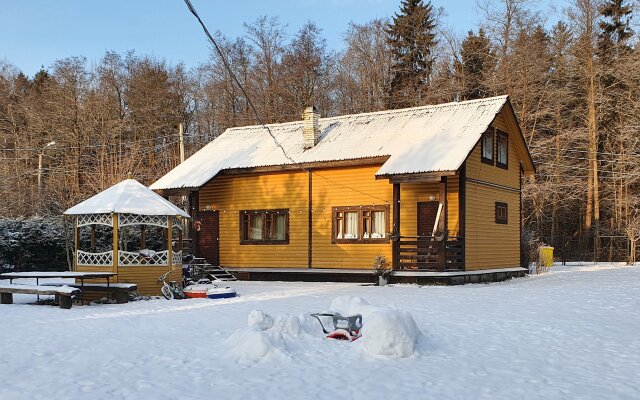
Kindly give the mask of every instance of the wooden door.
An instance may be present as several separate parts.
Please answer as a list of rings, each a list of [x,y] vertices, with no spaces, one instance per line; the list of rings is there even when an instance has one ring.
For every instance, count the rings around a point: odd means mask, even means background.
[[[439,206],[439,201],[430,201],[426,202],[418,202],[417,207],[418,220],[417,223],[417,233],[419,237],[417,241],[416,263],[418,268],[423,269],[433,269],[437,265],[439,249],[438,242],[432,239],[434,227],[436,223]]]
[[[220,264],[219,259],[219,211],[198,211],[198,219],[200,222],[200,230],[198,233],[198,241],[197,256],[206,259],[211,264],[216,266]]]
[[[439,205],[439,201],[430,201],[426,202],[418,202],[417,205],[418,220],[417,223],[417,236],[432,236],[437,216]]]

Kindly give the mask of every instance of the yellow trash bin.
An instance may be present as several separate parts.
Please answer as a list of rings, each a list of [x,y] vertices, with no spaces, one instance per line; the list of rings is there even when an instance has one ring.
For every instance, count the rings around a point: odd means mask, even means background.
[[[539,249],[539,262],[540,266],[545,268],[549,268],[553,266],[553,254],[554,248],[550,246],[541,246]]]

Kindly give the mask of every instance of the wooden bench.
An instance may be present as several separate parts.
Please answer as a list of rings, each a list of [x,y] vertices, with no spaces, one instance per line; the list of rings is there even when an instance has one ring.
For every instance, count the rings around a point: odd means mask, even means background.
[[[60,308],[65,309],[70,309],[72,306],[72,296],[79,294],[81,292],[79,289],[67,286],[43,286],[0,283],[0,304],[13,304],[13,294],[24,294],[47,295],[55,295]]]
[[[65,285],[73,288],[82,289],[83,295],[88,292],[102,292],[112,294],[118,304],[128,303],[129,299],[129,293],[137,290],[137,285],[128,283],[112,283],[108,285],[100,283],[84,283],[84,285],[77,283],[47,283],[48,286],[61,286]]]

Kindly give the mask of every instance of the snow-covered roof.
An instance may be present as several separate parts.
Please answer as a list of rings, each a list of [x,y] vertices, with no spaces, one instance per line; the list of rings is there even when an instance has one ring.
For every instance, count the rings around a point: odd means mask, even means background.
[[[99,214],[112,213],[116,213],[144,215],[155,215],[178,216],[189,218],[187,213],[143,185],[134,179],[126,179],[82,202],[64,212],[65,215]]]
[[[377,176],[442,171],[457,171],[481,136],[508,100],[508,95],[491,98],[411,108],[324,118],[319,119],[321,134],[318,144],[310,149],[303,149],[302,121],[268,125],[274,136],[294,162],[287,158],[264,127],[259,125],[226,129],[224,133],[183,162],[150,186],[153,190],[193,187],[200,187],[225,169],[245,168],[349,160],[387,156],[387,160],[377,172]]]

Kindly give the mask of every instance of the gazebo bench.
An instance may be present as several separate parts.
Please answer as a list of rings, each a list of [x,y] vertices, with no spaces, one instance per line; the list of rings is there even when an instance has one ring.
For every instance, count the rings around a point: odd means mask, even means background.
[[[64,286],[44,286],[30,285],[14,284],[0,283],[0,304],[13,304],[13,294],[24,294],[47,295],[55,295],[60,308],[65,309],[70,309],[72,306],[72,296],[80,293],[81,291],[68,285]]]
[[[54,286],[62,286],[64,285],[80,289],[81,287],[84,292],[105,292],[113,295],[117,303],[120,304],[128,303],[129,299],[129,293],[137,290],[137,284],[125,283],[112,283],[108,285],[100,283],[84,283],[84,285],[77,283],[47,283],[47,285]]]

